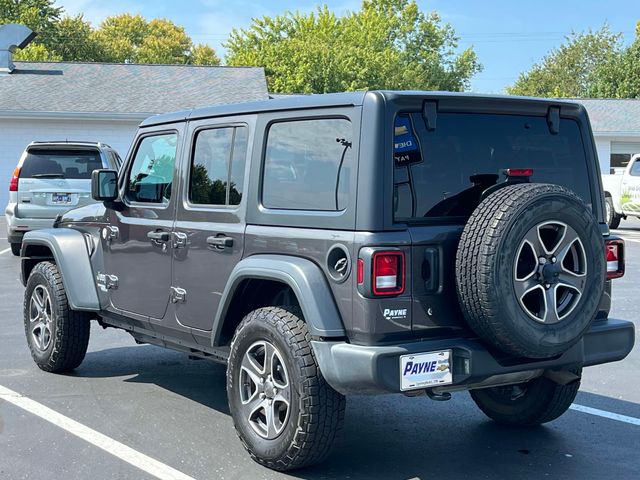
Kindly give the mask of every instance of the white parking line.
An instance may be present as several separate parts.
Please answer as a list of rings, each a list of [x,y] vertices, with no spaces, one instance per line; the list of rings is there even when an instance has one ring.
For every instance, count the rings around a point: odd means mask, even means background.
[[[12,248],[8,248],[0,251],[0,255],[1,255],[10,251],[11,249]]]
[[[55,411],[29,398],[0,385],[0,398],[59,427],[72,434],[151,475],[162,480],[194,480],[193,478],[173,468],[135,450],[117,441]]]
[[[602,410],[581,405],[577,404],[572,404],[569,408],[576,411],[614,420],[634,425],[640,426],[640,418],[637,418],[618,414]]]

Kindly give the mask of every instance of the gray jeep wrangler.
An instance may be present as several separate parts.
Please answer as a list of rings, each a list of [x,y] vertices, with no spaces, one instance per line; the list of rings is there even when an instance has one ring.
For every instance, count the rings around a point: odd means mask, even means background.
[[[496,421],[519,427],[549,422],[565,412],[577,394],[583,367],[624,359],[634,345],[633,323],[609,318],[611,279],[624,273],[624,242],[608,234],[597,155],[586,111],[580,104],[550,100],[422,92],[370,92],[297,97],[158,115],[143,122],[121,171],[95,170],[92,177],[92,196],[101,203],[72,210],[57,219],[54,228],[26,233],[22,247],[22,279],[25,285],[24,322],[29,347],[36,364],[45,371],[64,372],[80,366],[87,348],[91,321],[128,331],[137,342],[163,346],[226,364],[228,401],[238,435],[254,460],[282,471],[316,463],[326,457],[344,419],[345,395],[397,393],[446,401],[452,392],[468,390],[482,411]]]

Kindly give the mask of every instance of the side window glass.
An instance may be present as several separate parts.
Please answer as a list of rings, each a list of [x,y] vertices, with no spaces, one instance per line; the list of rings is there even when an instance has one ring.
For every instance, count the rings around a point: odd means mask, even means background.
[[[195,139],[189,188],[189,200],[192,204],[226,206],[239,204],[242,198],[247,146],[247,127],[225,127],[199,131]]]
[[[638,160],[635,160],[630,170],[630,175],[635,176],[640,176],[640,159],[636,159]]]
[[[269,129],[264,167],[263,188],[263,205],[269,208],[284,209],[332,211],[344,210],[348,202],[350,174],[354,170],[352,149],[353,133],[350,121],[343,119],[314,119],[308,120],[275,123]]]
[[[171,133],[154,136],[145,137],[139,144],[128,179],[126,193],[126,199],[135,202],[166,204],[170,201],[177,145],[177,134]]]

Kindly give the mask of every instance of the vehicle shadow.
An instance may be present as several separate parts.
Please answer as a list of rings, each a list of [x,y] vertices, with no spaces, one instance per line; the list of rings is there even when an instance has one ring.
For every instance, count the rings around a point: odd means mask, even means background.
[[[421,479],[442,477],[499,479],[552,477],[561,479],[596,478],[612,475],[622,478],[632,478],[637,475],[639,462],[634,441],[621,439],[637,436],[636,426],[572,411],[548,425],[526,429],[507,428],[488,420],[475,406],[466,393],[457,393],[450,402],[433,402],[424,397],[410,398],[401,395],[349,397],[344,429],[330,458],[319,466],[287,473],[290,477],[310,480],[331,478],[368,479]],[[124,382],[154,384],[229,416],[225,387],[225,367],[208,361],[190,361],[186,355],[151,346],[130,346],[88,353],[82,367],[75,372],[75,376],[91,378],[127,377]],[[578,398],[579,403],[636,417],[640,416],[640,405],[594,394],[581,392]],[[273,478],[286,478],[274,473]],[[606,451],[606,458],[598,453]]]
[[[89,378],[105,378],[129,376],[124,382],[152,384],[190,399],[225,414],[229,414],[226,393],[226,366],[205,360],[192,360],[185,354],[149,345],[137,345],[139,346],[119,347],[93,352],[88,352],[81,367],[74,372],[74,376]]]

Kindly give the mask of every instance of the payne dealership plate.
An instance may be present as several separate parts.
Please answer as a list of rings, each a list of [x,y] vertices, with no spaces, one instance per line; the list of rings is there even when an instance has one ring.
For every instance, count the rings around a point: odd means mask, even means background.
[[[400,387],[401,391],[427,388],[438,386],[452,384],[451,359],[451,350],[445,350],[443,351],[432,352],[409,355],[404,355],[400,357]]]

